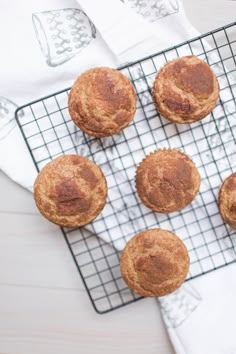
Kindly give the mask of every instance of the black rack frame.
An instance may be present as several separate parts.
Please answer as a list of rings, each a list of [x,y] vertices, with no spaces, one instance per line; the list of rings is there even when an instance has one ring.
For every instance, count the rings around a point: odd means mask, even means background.
[[[95,310],[99,313],[105,313],[138,300],[141,298],[128,289],[120,274],[119,267],[119,242],[123,245],[133,235],[145,228],[157,227],[168,228],[179,235],[188,247],[191,262],[190,271],[187,281],[236,261],[236,251],[235,232],[222,222],[217,205],[217,194],[221,183],[236,167],[236,163],[233,159],[236,143],[236,124],[233,119],[236,112],[236,22],[235,22],[160,52],[123,66],[118,69],[130,78],[135,88],[138,100],[136,117],[133,123],[121,133],[110,138],[98,139],[87,136],[75,127],[68,114],[67,104],[69,88],[26,104],[16,110],[15,116],[36,168],[38,172],[46,163],[60,154],[79,153],[97,162],[105,172],[111,194],[107,203],[110,211],[100,215],[88,228],[70,229],[60,228]],[[193,54],[206,60],[218,76],[221,90],[219,102],[211,114],[200,122],[189,125],[176,125],[160,117],[152,101],[151,90],[153,80],[160,67],[170,60],[180,56]],[[136,194],[133,181],[135,169],[144,156],[154,149],[164,147],[181,149],[191,156],[199,169],[202,179],[200,193],[191,205],[179,212],[163,215],[152,212],[143,206]],[[121,235],[114,241],[114,233]],[[100,232],[97,238],[96,229]],[[123,195],[124,187],[127,193]],[[125,206],[125,213],[121,210]]]

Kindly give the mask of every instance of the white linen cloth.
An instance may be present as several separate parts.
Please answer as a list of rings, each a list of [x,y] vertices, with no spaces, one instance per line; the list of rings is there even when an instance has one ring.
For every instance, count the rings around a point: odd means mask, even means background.
[[[87,0],[73,1],[51,0],[39,2],[31,1],[3,3],[0,15],[1,36],[0,101],[0,168],[16,182],[31,190],[37,173],[19,130],[14,122],[14,111],[16,107],[70,86],[79,73],[93,66],[109,66],[116,67],[121,64],[129,62],[179,43],[199,35],[186,18],[181,2],[177,0],[136,1],[104,0],[97,1]],[[175,293],[163,298],[159,299],[165,322],[175,349],[178,354],[202,354],[206,353],[223,354],[236,354],[236,344],[233,331],[234,325],[233,320],[236,316],[236,308],[233,303],[236,292],[236,286],[233,280],[235,264],[221,270],[216,271],[185,284]],[[110,236],[100,230],[98,222],[91,225],[91,230],[96,232],[107,242],[111,241]],[[123,249],[124,241],[112,237],[112,244],[118,249]],[[117,211],[120,223],[127,221],[125,214]],[[129,223],[125,232],[131,237],[132,229]],[[101,155],[97,155],[99,162],[109,169],[104,162]],[[105,218],[110,212],[106,207],[103,213]],[[110,218],[111,225],[115,222],[113,217]],[[117,191],[110,197],[115,199]],[[113,152],[109,151],[107,157],[111,156]],[[121,175],[121,180],[126,177]],[[128,205],[132,202],[127,200]],[[123,207],[122,203],[118,209]]]

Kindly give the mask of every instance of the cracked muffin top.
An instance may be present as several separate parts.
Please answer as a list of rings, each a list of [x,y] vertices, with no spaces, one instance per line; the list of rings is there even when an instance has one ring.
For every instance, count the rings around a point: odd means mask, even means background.
[[[73,121],[81,130],[89,135],[96,137],[105,137],[110,136],[124,129],[133,119],[136,109],[136,97],[134,89],[129,79],[120,72],[114,69],[105,67],[101,67],[88,70],[79,76],[75,82],[69,94],[69,112]]]
[[[107,183],[102,171],[95,163],[84,157],[76,155],[63,155],[51,161],[41,170],[36,179],[34,186],[34,197],[37,206],[42,215],[50,221],[61,226],[68,227],[76,227],[84,225],[92,221],[102,210],[105,204],[107,195]]]
[[[121,273],[129,288],[133,290],[142,296],[149,297],[156,297],[166,295],[174,291],[181,286],[187,275],[189,268],[189,256],[185,245],[175,234],[169,231],[156,228],[143,231],[132,238],[125,247],[121,255],[120,263]]]
[[[234,229],[236,229],[236,173],[234,173],[225,179],[220,189],[218,199],[219,210],[224,221]]]
[[[186,154],[174,149],[160,149],[153,152],[149,155],[141,162],[136,171],[135,181],[137,192],[144,205],[154,211],[162,213],[167,213],[176,211],[185,207],[194,199],[200,188],[200,175],[194,163]]]
[[[207,63],[195,56],[185,56],[169,62],[160,70],[155,79],[153,87],[153,98],[157,108],[161,115],[167,119],[175,123],[192,123],[200,120],[207,116],[212,111],[216,105],[217,100],[219,96],[219,85],[215,74]]]

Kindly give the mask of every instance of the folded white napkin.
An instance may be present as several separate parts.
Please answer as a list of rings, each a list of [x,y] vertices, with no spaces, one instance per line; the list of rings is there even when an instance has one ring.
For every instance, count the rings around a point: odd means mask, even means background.
[[[207,354],[211,353],[218,354],[236,354],[235,325],[236,308],[234,304],[236,291],[236,285],[234,280],[236,269],[235,263],[226,267],[197,278],[186,283],[178,290],[174,293],[159,299],[164,320],[171,340],[177,354]]]
[[[140,58],[196,36],[197,32],[186,19],[181,2],[177,0],[136,1],[102,0],[96,2],[91,0],[69,1],[60,0],[40,1],[25,1],[23,6],[15,0],[13,13],[11,4],[4,3],[0,16],[0,26],[2,30],[1,53],[2,64],[0,68],[0,168],[19,184],[31,190],[37,173],[14,118],[14,111],[17,106],[71,86],[77,75],[88,68],[95,66],[116,66]],[[232,294],[236,294],[236,290],[232,283],[233,265],[221,271],[217,271],[191,282],[197,290],[186,284],[178,292],[160,300],[164,318],[177,353],[196,354],[214,352],[214,354],[234,353],[235,340],[231,329],[230,320],[236,313],[236,309],[232,305]],[[137,208],[137,200],[132,195],[134,185],[127,183],[127,179],[133,180],[134,169],[124,169],[118,156],[132,147],[124,139],[133,139],[133,145],[138,143],[134,138],[137,132],[132,125],[121,134],[102,140],[107,147],[106,156],[100,151],[99,139],[87,138],[78,130],[75,135],[76,143],[80,141],[84,145],[78,150],[69,147],[68,140],[63,147],[69,153],[79,153],[87,156],[91,148],[94,152],[94,160],[101,165],[108,179],[109,193],[109,200],[101,216],[87,227],[119,250],[125,246],[125,240],[120,237],[121,233],[126,235],[126,241],[143,228],[156,226],[157,220],[150,211],[144,218],[137,218],[145,210]],[[135,163],[140,162],[144,155],[155,148],[156,144],[148,130],[145,138],[152,142],[144,152],[139,152],[135,158]],[[117,177],[128,195],[121,197],[121,190],[115,186],[112,180],[111,169],[117,173]],[[47,149],[43,148],[34,154],[38,160],[45,158],[40,167],[49,160]],[[134,121],[140,121],[139,129],[142,133],[147,126],[142,120],[142,113],[139,108]],[[27,108],[21,113],[25,124],[32,119],[32,112]],[[24,128],[26,134],[31,135],[37,132],[37,128],[30,124]],[[163,217],[158,220],[160,228],[172,227]],[[45,106],[35,106],[38,116],[45,114]],[[61,153],[60,147],[54,145],[50,153],[55,156]],[[219,320],[222,313],[218,306],[224,302],[224,323]],[[113,231],[109,233],[104,230],[103,219]],[[71,121],[67,126],[71,133],[76,129]],[[132,73],[133,78],[141,73],[135,67]],[[200,198],[196,198],[193,208],[203,202]],[[39,144],[38,137],[31,141],[32,146]],[[50,128],[50,121],[45,121],[44,129]],[[58,135],[63,134],[63,126],[56,131]],[[119,150],[112,148],[114,141],[119,145]],[[190,147],[185,150],[191,156],[193,152]],[[225,69],[216,65],[215,70],[221,71]],[[53,111],[53,107],[48,104],[47,109]],[[132,213],[126,214],[127,207]],[[209,121],[209,133],[212,126]],[[216,336],[210,328],[214,328]],[[206,323],[209,327],[203,328]]]
[[[83,0],[79,2],[83,8],[89,15],[96,25],[109,47],[116,55],[119,59],[119,62],[130,62],[151,53],[159,51],[198,35],[198,33],[189,22],[186,17],[184,11],[181,1],[175,0],[146,0],[142,1],[126,0],[116,1],[102,0],[98,2]]]

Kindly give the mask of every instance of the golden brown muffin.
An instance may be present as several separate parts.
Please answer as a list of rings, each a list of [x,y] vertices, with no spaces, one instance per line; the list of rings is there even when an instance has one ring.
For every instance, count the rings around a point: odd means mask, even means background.
[[[172,149],[160,149],[153,152],[144,159],[137,168],[135,181],[137,192],[144,205],[156,212],[165,213],[172,212],[186,207],[195,197],[199,190],[200,184],[200,175],[192,160],[186,155],[178,150]]]
[[[186,56],[174,60],[166,64],[157,75],[153,87],[153,98],[157,108],[161,115],[172,122],[179,123],[192,123],[200,120],[207,116],[212,111],[216,105],[217,100],[219,96],[219,85],[216,76],[208,64],[195,56]]]
[[[220,212],[222,217],[225,222],[225,223],[229,224],[232,228],[236,229],[236,173],[234,173],[225,179],[219,191],[218,202]]]
[[[142,296],[150,297],[155,296],[157,297],[166,295],[174,291],[181,286],[187,275],[189,268],[189,256],[185,245],[175,234],[169,231],[156,228],[143,231],[132,238],[127,244],[122,253],[120,263],[121,273],[129,288],[133,290]]]
[[[84,132],[95,137],[105,137],[110,136],[126,128],[133,118],[136,110],[136,97],[134,89],[129,79],[120,72],[111,68],[101,67],[91,69],[85,72],[77,78],[69,94],[69,110],[71,117],[76,125]]]
[[[78,227],[87,224],[97,217],[105,205],[107,193],[107,185],[105,177],[101,169],[93,162],[84,157],[76,155],[63,155],[53,160],[46,165],[37,176],[34,186],[34,197],[37,206],[42,215],[50,221],[61,226],[68,227]]]

